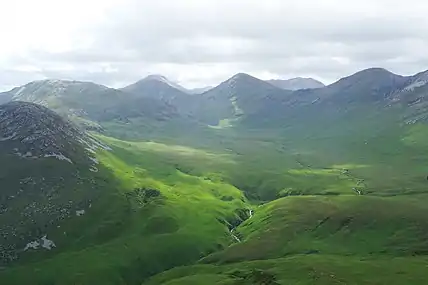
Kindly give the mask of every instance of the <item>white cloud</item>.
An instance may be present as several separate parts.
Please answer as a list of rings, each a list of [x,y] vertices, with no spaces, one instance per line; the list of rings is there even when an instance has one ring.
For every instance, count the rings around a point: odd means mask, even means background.
[[[0,0],[0,33],[2,40],[0,47],[0,88],[5,88],[45,77],[52,77],[94,81],[112,86],[119,86],[136,80],[150,73],[160,73],[191,86],[215,84],[238,72],[247,72],[263,78],[275,77],[312,76],[329,82],[363,68],[381,66],[401,74],[411,74],[428,68],[428,19],[425,14],[428,9],[428,3],[422,0],[361,0],[357,1],[323,0],[179,0],[37,0]]]

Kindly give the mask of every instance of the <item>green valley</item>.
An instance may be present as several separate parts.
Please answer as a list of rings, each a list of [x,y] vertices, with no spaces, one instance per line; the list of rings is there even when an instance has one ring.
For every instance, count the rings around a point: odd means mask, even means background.
[[[295,91],[285,90],[248,75],[240,74],[201,94],[190,95],[162,80],[154,83],[152,78],[119,90],[73,82],[38,82],[2,95],[10,102],[0,106],[0,152],[2,176],[0,221],[9,227],[2,230],[2,257],[13,252],[13,258],[3,258],[0,270],[1,284],[81,284],[137,285],[176,284],[424,284],[427,276],[428,252],[428,187],[428,130],[423,113],[427,94],[418,74],[410,77],[399,76],[382,69],[369,69],[345,78],[329,86]],[[56,112],[32,103],[45,105]],[[82,100],[87,95],[93,100]]]

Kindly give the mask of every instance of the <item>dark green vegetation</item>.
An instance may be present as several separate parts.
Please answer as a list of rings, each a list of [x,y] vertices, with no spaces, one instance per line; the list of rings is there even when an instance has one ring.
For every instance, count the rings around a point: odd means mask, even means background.
[[[428,266],[428,180],[428,128],[426,124],[427,72],[410,77],[397,76],[382,69],[368,69],[326,87],[310,90],[286,91],[245,74],[239,74],[203,94],[190,95],[162,81],[144,80],[121,91],[109,89],[122,102],[105,100],[111,104],[97,103],[102,97],[86,91],[78,92],[70,87],[80,83],[68,83],[67,88],[52,88],[61,96],[53,96],[51,91],[12,91],[23,100],[33,101],[43,94],[42,103],[92,130],[90,137],[52,113],[30,104],[34,110],[15,117],[0,111],[0,155],[12,169],[2,166],[1,202],[11,206],[14,212],[1,212],[0,221],[19,226],[26,235],[14,240],[18,250],[45,235],[57,245],[49,250],[42,247],[18,251],[15,259],[4,261],[0,277],[5,284],[278,284],[426,284]],[[73,161],[55,159],[61,156],[34,159],[22,151],[27,137],[35,133],[44,138],[40,130],[56,128],[58,124],[68,132],[49,135],[57,148],[52,153],[61,154]],[[38,231],[21,222],[16,216],[35,199],[39,201],[29,218],[38,220]],[[49,221],[58,214],[43,209],[62,209],[69,200],[74,206],[54,224]],[[18,198],[10,198],[23,187],[19,182],[27,177],[37,177]],[[31,126],[41,116],[51,118],[46,126]],[[69,102],[75,102],[83,112],[70,112]],[[24,103],[10,103],[0,110],[14,108]],[[42,143],[35,146],[30,155],[44,149]],[[140,102],[156,102],[151,105],[137,105],[137,97]],[[140,106],[150,106],[149,111],[141,112]],[[16,140],[15,129],[23,136]],[[3,126],[18,121],[8,129]],[[49,200],[53,192],[57,200]],[[82,100],[86,95],[94,100]]]

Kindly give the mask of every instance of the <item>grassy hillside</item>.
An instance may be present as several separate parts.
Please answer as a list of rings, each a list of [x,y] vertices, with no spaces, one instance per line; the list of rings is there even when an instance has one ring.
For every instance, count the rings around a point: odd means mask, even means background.
[[[284,198],[256,208],[253,216],[237,228],[237,235],[243,240],[222,251],[213,254],[201,260],[199,265],[177,268],[154,277],[145,284],[335,284],[425,284],[427,257],[426,258],[428,224],[425,218],[427,195],[411,197],[358,197],[346,196],[330,197],[312,196]]]
[[[8,284],[132,284],[224,284],[423,284],[428,250],[428,224],[425,219],[427,195],[427,162],[428,130],[425,124],[405,124],[401,117],[402,106],[385,107],[378,97],[365,96],[363,102],[341,98],[339,91],[330,100],[339,98],[341,104],[308,104],[287,108],[284,114],[270,112],[283,108],[276,105],[279,95],[265,107],[256,103],[254,110],[247,106],[253,116],[238,119],[226,127],[210,127],[188,121],[148,122],[141,117],[105,121],[102,125],[104,135],[93,135],[111,147],[111,151],[98,151],[94,156],[99,162],[96,173],[84,164],[87,181],[83,184],[73,179],[66,186],[56,181],[57,185],[77,190],[64,198],[77,199],[94,185],[98,194],[85,209],[85,216],[76,215],[48,232],[58,247],[50,251],[26,251],[14,267],[0,270],[0,278]],[[46,165],[42,169],[49,169],[54,177],[63,176],[79,165]],[[222,94],[229,107],[234,106],[227,88]],[[25,168],[6,173],[7,179],[14,179],[14,173]],[[39,170],[30,161],[31,175]],[[162,273],[176,266],[184,266]]]
[[[197,285],[201,284],[212,285],[267,285],[288,284],[305,285],[318,284],[322,285],[339,284],[357,285],[364,284],[391,284],[395,285],[408,284],[422,285],[426,283],[426,265],[428,261],[427,257],[368,257],[364,258],[349,256],[321,255],[296,255],[290,257],[275,259],[236,263],[221,265],[198,265],[186,267],[179,267],[154,277],[143,285]]]
[[[348,196],[344,195],[335,197],[308,196],[298,197],[287,197],[270,203],[255,209],[255,215],[237,228],[237,232],[243,241],[223,251],[205,258],[203,262],[231,262],[272,258],[278,258],[295,254],[326,254],[349,255],[426,255],[428,247],[427,236],[428,223],[425,218],[427,195],[409,198],[403,197],[392,197]]]
[[[197,140],[193,137],[161,138],[157,141],[125,141],[98,135],[97,138],[110,146],[112,151],[98,152],[96,156],[100,163],[100,175],[105,175],[107,196],[92,207],[82,219],[67,227],[82,226],[82,231],[75,231],[75,243],[58,243],[62,252],[52,252],[41,262],[39,256],[29,257],[19,266],[0,272],[0,277],[12,284],[141,284],[149,277],[176,266],[193,264],[197,262],[225,264],[220,266],[209,264],[179,268],[154,277],[150,284],[224,284],[254,284],[253,278],[269,278],[273,275],[279,283],[311,284],[316,279],[319,283],[374,284],[401,284],[406,280],[415,284],[421,284],[427,247],[425,195],[400,195],[423,192],[426,180],[417,178],[418,173],[423,174],[423,153],[426,143],[424,126],[413,125],[401,128],[381,129],[371,138],[369,152],[359,137],[342,137],[331,128],[322,136],[313,131],[311,141],[303,136],[304,131],[288,138],[274,130],[252,130],[244,131],[211,129],[203,139]],[[254,209],[254,215],[235,230],[234,234],[241,239],[241,244],[229,233],[230,228],[249,217],[241,214]],[[382,277],[375,273],[388,264],[388,258],[394,258],[387,277]],[[409,191],[391,191],[390,185],[408,185]],[[394,174],[391,181],[378,176],[388,170]],[[347,145],[354,145],[353,152],[345,155]],[[258,205],[281,197],[285,198],[262,205]],[[367,130],[363,125],[357,135]],[[389,142],[386,148],[381,146],[382,142]],[[363,195],[359,195],[355,188],[361,190]],[[395,197],[376,197],[386,195]]]
[[[190,162],[218,166],[233,163],[228,156],[180,146],[170,146],[154,143],[130,143],[107,138],[101,138],[112,147],[111,151],[98,152],[97,157],[101,167],[112,177],[106,177],[105,194],[102,199],[93,202],[92,207],[86,211],[85,215],[77,218],[64,225],[67,230],[75,227],[73,239],[55,239],[59,250],[53,249],[48,255],[37,253],[22,260],[20,265],[0,272],[1,279],[10,284],[140,284],[144,278],[174,266],[191,263],[232,243],[233,239],[229,232],[229,225],[238,223],[243,219],[242,212],[247,210],[248,206],[242,193],[236,188],[220,180],[189,174],[186,169]],[[52,233],[52,237],[57,237],[58,233]],[[61,227],[57,232],[61,232],[65,229]]]

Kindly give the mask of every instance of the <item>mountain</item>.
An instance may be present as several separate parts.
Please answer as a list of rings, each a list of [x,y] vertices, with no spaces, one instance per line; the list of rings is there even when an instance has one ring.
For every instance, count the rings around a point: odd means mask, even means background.
[[[327,94],[328,97],[334,97],[354,101],[361,101],[365,100],[372,101],[377,101],[382,100],[404,84],[406,83],[407,78],[403,76],[397,75],[385,69],[379,68],[371,68],[356,73],[350,76],[343,78],[321,90],[322,93]]]
[[[158,91],[159,86],[163,86],[160,84],[153,84],[157,82],[165,84],[180,91],[184,93],[191,94],[200,94],[207,91],[213,87],[211,86],[187,89],[175,82],[170,80],[162,75],[158,75],[152,74],[126,87],[122,88],[125,91],[133,93],[136,92],[143,94],[147,96],[154,96],[158,98],[160,97],[167,96],[164,98],[169,98],[168,93],[166,88],[159,87],[162,89]],[[149,89],[149,82],[151,82],[154,89]],[[166,93],[159,92],[163,90]]]
[[[425,72],[410,76],[401,76],[380,68],[370,68],[345,77],[326,87],[292,92],[274,101],[279,107],[262,100],[257,112],[243,114],[253,120],[234,129],[234,135],[222,137],[222,142],[228,150],[235,151],[240,157],[237,161],[241,173],[231,181],[256,201],[273,201],[254,208],[254,215],[233,230],[237,240],[234,245],[205,257],[197,264],[173,269],[152,277],[146,284],[236,284],[301,284],[359,283],[424,284],[424,265],[427,261],[428,245],[425,232],[428,226],[423,213],[427,210],[426,169],[428,138],[426,98],[428,94]],[[376,271],[369,272],[373,266],[391,269],[389,276],[378,277]],[[394,265],[387,256],[401,257]],[[361,271],[350,269],[357,264]],[[264,125],[256,125],[265,119]],[[245,163],[253,164],[254,169]]]
[[[232,238],[228,231],[230,226],[241,222],[249,216],[246,201],[242,192],[228,183],[206,177],[203,172],[226,167],[232,163],[224,154],[188,147],[167,145],[163,143],[126,141],[100,135],[92,137],[83,132],[57,114],[43,106],[25,102],[13,101],[0,106],[0,179],[2,186],[0,192],[0,279],[6,284],[91,284],[96,280],[104,284],[141,284],[148,276],[179,265],[193,263],[210,252],[228,246]],[[198,168],[192,168],[197,160]]]
[[[170,106],[176,108],[177,112],[187,115],[191,115],[196,107],[199,99],[190,95],[186,89],[170,81],[166,77],[159,75],[151,75],[135,83],[120,89],[126,93],[131,94],[138,98],[146,98],[154,100],[159,100]]]
[[[188,97],[187,91],[182,87],[170,81],[166,77],[159,75],[149,75],[149,76],[135,83],[120,89],[124,92],[128,93],[133,94],[142,98],[153,98],[167,102],[172,102],[184,98]]]
[[[312,78],[308,78],[296,77],[298,78],[294,78],[285,80],[275,79],[265,81],[277,87],[288,90],[312,89],[321,88],[325,86],[323,83]]]
[[[124,91],[132,93],[138,93],[142,96],[153,97],[168,100],[181,93],[173,92],[177,90],[183,93],[187,93],[187,89],[186,89],[178,84],[169,80],[165,76],[159,75],[149,75],[143,79],[121,89]]]
[[[83,214],[98,198],[102,192],[103,184],[97,180],[98,164],[94,154],[97,149],[107,148],[94,139],[84,133],[52,111],[42,106],[31,103],[21,102],[10,102],[0,106],[0,158],[2,162],[0,167],[2,188],[0,192],[0,222],[2,226],[0,238],[0,264],[7,264],[13,262],[29,250],[49,251],[57,244],[61,244],[65,237],[58,234],[58,228],[73,219],[76,215]],[[73,229],[68,233],[73,236]]]
[[[270,107],[275,108],[276,102],[287,96],[290,92],[276,87],[268,83],[247,74],[239,73],[217,86],[200,95],[203,100],[198,109],[201,118],[210,124],[216,125],[222,120],[234,120],[244,116],[249,116],[258,113],[261,109],[265,109]]]
[[[150,92],[107,89],[92,84],[79,95],[79,84],[63,82],[40,92],[35,88],[3,94],[12,100],[25,99],[39,102],[61,112],[61,117],[41,106],[13,101],[0,106],[0,217],[1,281],[6,284],[131,284],[319,284],[425,284],[428,258],[427,186],[428,136],[427,71],[411,76],[401,76],[380,68],[370,68],[345,77],[328,86],[314,89],[284,90],[242,72],[200,95],[188,95],[158,78],[142,84]],[[88,135],[63,118],[91,121],[102,126]],[[157,102],[153,110],[142,111],[143,102]],[[168,112],[156,118],[163,105]],[[85,102],[86,93],[97,100]],[[69,111],[76,106],[86,112]]]
[[[7,98],[13,101],[22,101],[40,104],[48,107],[60,114],[79,123],[81,125],[90,129],[102,129],[103,122],[120,121],[127,122],[131,119],[136,118],[144,118],[148,120],[166,120],[177,115],[176,110],[171,106],[160,100],[152,98],[144,98],[100,85],[89,82],[72,81],[62,80],[43,80],[31,82],[21,87],[14,88],[10,91],[0,94],[0,98]]]
[[[297,120],[298,116],[305,120],[310,118],[314,122],[321,122],[328,118],[332,120],[340,119],[341,116],[351,110],[360,113],[365,112],[364,108],[378,106],[382,108],[390,104],[389,98],[398,90],[405,85],[410,78],[394,74],[384,69],[378,68],[370,68],[343,78],[332,84],[322,88],[297,90],[293,92],[286,98],[288,102],[283,102],[282,108],[279,112],[283,114],[282,119],[293,117]],[[277,115],[276,120],[278,120],[278,112],[274,112],[270,116]]]

